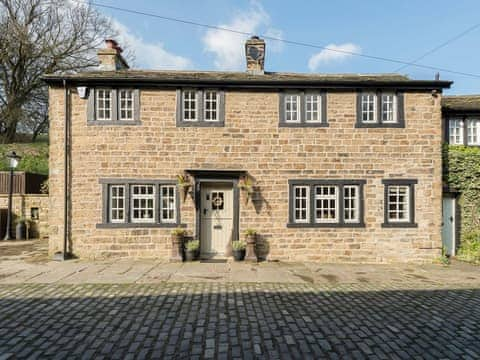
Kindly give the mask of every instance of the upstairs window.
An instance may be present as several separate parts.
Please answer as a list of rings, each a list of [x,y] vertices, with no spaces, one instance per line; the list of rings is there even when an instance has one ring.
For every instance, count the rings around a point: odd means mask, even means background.
[[[330,226],[351,227],[360,227],[364,226],[363,219],[363,190],[364,180],[289,180],[290,201],[289,210],[289,227],[326,227]]]
[[[451,118],[446,120],[448,125],[447,132],[447,139],[450,145],[457,145],[480,146],[480,118],[468,117],[462,118]]]
[[[280,127],[324,127],[328,126],[326,115],[326,93],[319,91],[306,92],[304,91],[300,91],[296,92],[288,92],[280,93],[279,102]]]
[[[138,89],[94,88],[90,88],[89,92],[87,108],[87,123],[101,125],[128,125],[139,124],[140,120],[140,95]]]
[[[404,127],[403,94],[391,92],[359,92],[357,96],[357,120],[356,127]]]
[[[224,96],[224,92],[217,89],[179,89],[177,92],[177,118],[176,123],[178,127],[219,127],[224,126],[224,115],[225,111]]]

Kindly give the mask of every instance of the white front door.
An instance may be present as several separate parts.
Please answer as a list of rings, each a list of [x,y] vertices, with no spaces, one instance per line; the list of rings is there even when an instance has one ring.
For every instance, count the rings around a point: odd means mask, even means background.
[[[201,252],[203,256],[224,255],[228,244],[232,237],[233,223],[233,189],[231,184],[202,184],[201,191],[201,240]]]
[[[447,255],[455,256],[455,241],[455,198],[449,197],[443,197],[442,226],[442,240],[443,246]]]

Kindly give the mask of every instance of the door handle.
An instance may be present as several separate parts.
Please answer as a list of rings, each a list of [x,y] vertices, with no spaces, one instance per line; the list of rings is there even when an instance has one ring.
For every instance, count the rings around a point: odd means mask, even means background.
[[[454,220],[453,216],[449,216],[451,217],[449,218],[452,223]]]

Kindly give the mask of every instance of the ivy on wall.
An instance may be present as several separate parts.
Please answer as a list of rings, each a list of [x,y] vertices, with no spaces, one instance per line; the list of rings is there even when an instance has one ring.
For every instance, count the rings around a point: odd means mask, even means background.
[[[480,147],[463,146],[455,145],[444,145],[443,154],[443,183],[451,190],[460,191],[459,208],[461,220],[460,231],[461,245],[459,255],[467,256],[473,260],[480,260],[480,252],[479,248],[480,240]]]

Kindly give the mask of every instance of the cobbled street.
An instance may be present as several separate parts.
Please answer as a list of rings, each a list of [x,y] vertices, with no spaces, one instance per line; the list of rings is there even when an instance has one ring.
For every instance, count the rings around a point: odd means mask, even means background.
[[[271,359],[306,358],[436,359],[440,358],[461,359],[480,359],[480,290],[468,288],[440,288],[434,286],[405,290],[385,285],[377,286],[360,284],[350,285],[322,286],[294,284],[165,283],[159,284],[82,284],[78,285],[56,284],[22,284],[0,285],[0,358],[96,358],[216,358]]]

